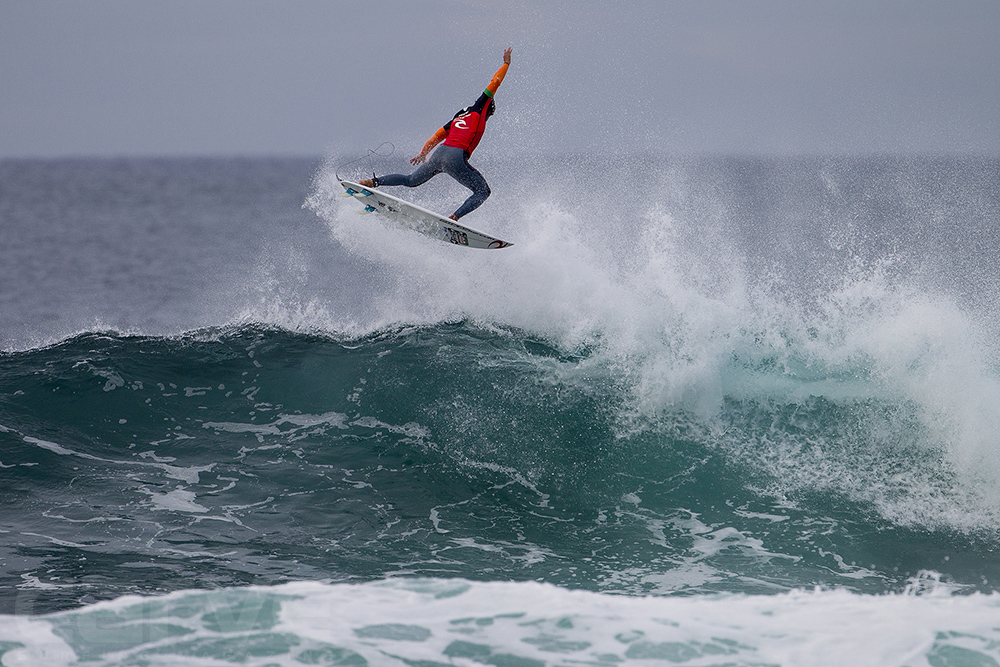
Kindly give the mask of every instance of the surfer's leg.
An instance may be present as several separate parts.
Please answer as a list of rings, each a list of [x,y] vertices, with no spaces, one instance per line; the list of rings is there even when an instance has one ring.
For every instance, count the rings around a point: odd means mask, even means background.
[[[377,179],[378,185],[416,187],[421,185],[434,176],[443,171],[440,157],[436,150],[427,161],[408,175],[398,174],[393,174],[382,176]]]
[[[463,150],[461,162],[456,164],[454,160],[447,165],[452,168],[444,170],[464,186],[473,191],[467,199],[454,213],[455,219],[460,218],[479,207],[492,194],[489,186],[482,174],[468,163],[468,159]]]
[[[388,186],[398,186],[415,187],[421,185],[435,175],[440,173],[440,169],[434,169],[428,162],[419,167],[413,172],[407,175],[399,174],[390,174],[378,178],[378,184]]]

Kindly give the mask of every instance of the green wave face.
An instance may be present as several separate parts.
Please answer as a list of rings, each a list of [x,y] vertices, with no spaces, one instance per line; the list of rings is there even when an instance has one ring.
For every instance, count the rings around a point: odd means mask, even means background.
[[[3,355],[0,367],[0,495],[7,528],[1,536],[5,612],[40,613],[127,594],[303,580],[358,582],[403,576],[495,581],[543,581],[568,588],[634,594],[769,593],[819,585],[861,592],[901,591],[930,569],[961,590],[991,590],[996,577],[994,519],[971,477],[950,457],[941,431],[917,401],[885,391],[885,384],[851,360],[825,368],[792,361],[809,357],[805,346],[779,355],[737,340],[724,358],[712,396],[662,402],[652,359],[608,355],[598,346],[565,350],[519,331],[457,323],[397,329],[353,340],[250,326],[169,338],[87,334],[48,348]]]

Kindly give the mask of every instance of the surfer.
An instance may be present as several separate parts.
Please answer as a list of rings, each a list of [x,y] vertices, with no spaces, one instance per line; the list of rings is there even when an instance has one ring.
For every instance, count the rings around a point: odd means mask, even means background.
[[[446,173],[473,192],[449,218],[455,221],[479,207],[491,194],[490,188],[481,173],[468,163],[484,132],[486,121],[495,111],[494,95],[505,76],[511,61],[511,48],[507,48],[503,55],[503,63],[495,74],[487,87],[474,104],[459,111],[427,141],[420,153],[409,161],[414,165],[422,165],[408,175],[393,174],[361,180],[359,184],[366,187],[397,186],[417,187],[439,173]],[[443,145],[435,149],[443,141]]]

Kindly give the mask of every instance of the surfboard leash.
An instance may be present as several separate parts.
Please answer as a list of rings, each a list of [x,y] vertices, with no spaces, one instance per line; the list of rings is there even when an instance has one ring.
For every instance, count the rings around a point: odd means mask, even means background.
[[[368,166],[372,173],[372,180],[378,182],[375,173],[373,157],[388,158],[395,152],[395,147],[393,143],[386,141],[374,149],[367,149],[367,154],[360,157],[354,160],[341,164],[336,167],[335,173],[339,176],[339,172],[346,167],[349,167],[362,161],[367,160]],[[388,152],[383,152],[383,148],[389,146]]]

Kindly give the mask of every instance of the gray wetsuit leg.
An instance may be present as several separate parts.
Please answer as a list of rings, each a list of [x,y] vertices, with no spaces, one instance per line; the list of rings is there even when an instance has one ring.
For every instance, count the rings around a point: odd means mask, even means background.
[[[378,178],[379,185],[415,187],[421,185],[434,176],[440,173],[447,173],[464,186],[473,191],[466,201],[455,211],[456,217],[460,218],[479,207],[492,194],[484,177],[468,163],[468,157],[461,148],[449,146],[440,146],[431,155],[428,161],[409,174],[390,174]]]

